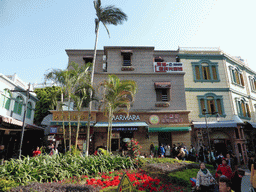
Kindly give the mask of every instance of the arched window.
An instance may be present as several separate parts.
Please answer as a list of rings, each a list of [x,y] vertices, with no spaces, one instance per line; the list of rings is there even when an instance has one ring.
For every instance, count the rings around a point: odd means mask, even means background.
[[[256,92],[256,77],[252,76],[249,76],[249,80],[251,89],[251,91]]]
[[[18,96],[15,100],[14,111],[13,112],[17,114],[21,115],[22,111],[23,102],[23,98],[20,96]]]
[[[212,82],[221,81],[219,80],[218,69],[218,63],[209,61],[210,60],[202,60],[198,62],[192,62],[192,65],[194,73],[194,81],[199,82],[197,81]]]
[[[247,101],[243,98],[236,98],[236,100],[238,115],[239,117],[245,119],[250,119],[251,117],[251,115],[249,105]]]
[[[237,67],[230,66],[229,69],[230,69],[231,79],[233,84],[238,84],[236,85],[244,86],[244,81],[242,73],[242,71]]]
[[[28,102],[26,116],[26,118],[31,119],[32,111],[32,106],[31,102]]]
[[[1,95],[1,101],[0,99],[1,107],[2,107],[8,110],[9,110],[11,101],[11,94],[9,90],[8,89],[4,89],[3,93]]]
[[[226,116],[224,112],[223,100],[222,96],[218,96],[212,93],[208,93],[202,96],[197,96],[198,98],[199,104],[199,108],[200,112],[199,116],[202,117],[204,113],[203,112],[204,107],[206,109],[206,113],[211,114],[217,113],[221,116],[224,117]]]

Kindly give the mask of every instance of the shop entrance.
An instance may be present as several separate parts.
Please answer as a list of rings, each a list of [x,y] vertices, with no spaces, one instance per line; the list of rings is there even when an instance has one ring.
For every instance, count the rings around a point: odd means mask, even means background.
[[[163,146],[168,145],[172,146],[172,137],[171,132],[159,132],[158,135],[159,146],[161,146],[161,144],[165,145]]]

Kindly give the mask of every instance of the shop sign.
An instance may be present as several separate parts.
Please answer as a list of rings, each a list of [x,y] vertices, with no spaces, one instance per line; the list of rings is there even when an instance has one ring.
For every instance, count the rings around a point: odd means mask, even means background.
[[[50,129],[50,133],[57,133],[57,128],[55,127],[51,127]]]
[[[112,133],[112,138],[120,138],[120,136],[119,132],[117,133]]]
[[[154,62],[154,72],[174,72],[183,71],[183,63],[177,62]]]
[[[119,128],[115,127],[111,129],[113,130],[111,131],[136,131],[139,129],[136,127],[119,127],[121,128],[117,127]]]
[[[52,136],[48,136],[48,140],[53,140],[54,139],[54,135],[50,135]]]
[[[133,190],[133,186],[129,178],[126,173],[125,173],[122,178],[118,186],[117,192],[132,192]]]
[[[114,115],[112,119],[114,121],[118,121],[116,120],[121,121],[135,121],[140,120],[140,119],[139,115],[128,115],[130,116],[124,115],[115,115],[117,116]]]
[[[161,122],[163,124],[177,123],[181,123],[183,122],[183,118],[180,118],[179,114],[166,114],[161,118],[157,115],[152,115],[149,117],[149,121],[152,125],[156,125],[160,123]]]

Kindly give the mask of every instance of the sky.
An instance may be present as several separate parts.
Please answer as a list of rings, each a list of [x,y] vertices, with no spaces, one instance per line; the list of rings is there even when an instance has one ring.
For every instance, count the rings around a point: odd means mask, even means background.
[[[98,45],[98,49],[103,49],[104,46],[154,46],[156,50],[176,50],[180,47],[218,47],[225,52],[234,56],[240,56],[246,60],[252,70],[256,71],[256,66],[254,61],[256,40],[255,36],[256,32],[255,22],[256,16],[255,6],[256,0],[143,0],[101,0],[103,6],[110,5],[114,5],[127,14],[128,18],[122,25],[115,26],[107,25],[110,32],[110,39],[102,23],[100,27]],[[51,69],[63,69],[67,68],[68,58],[64,49],[93,49],[95,41],[95,25],[94,21],[96,17],[93,0],[74,0],[70,1],[62,0],[0,0],[0,73],[7,75],[11,75],[15,73],[25,82],[30,83],[42,83],[44,80],[44,74]]]

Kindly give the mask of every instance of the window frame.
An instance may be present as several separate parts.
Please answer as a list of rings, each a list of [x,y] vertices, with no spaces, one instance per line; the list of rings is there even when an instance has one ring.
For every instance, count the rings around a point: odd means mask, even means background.
[[[5,110],[10,110],[11,101],[12,97],[11,93],[9,89],[4,89],[4,90],[1,95],[0,102],[1,100],[1,105],[0,105],[1,107],[7,109]]]
[[[156,102],[170,102],[171,98],[170,93],[170,88],[155,88],[156,94]],[[166,91],[167,92],[166,97],[168,99],[164,100],[163,99],[163,91]]]
[[[32,115],[33,107],[32,103],[29,101],[27,106],[26,117],[26,118],[31,119]]]
[[[239,67],[229,66],[231,80],[232,84],[236,85],[242,88],[246,87],[245,86],[244,79],[242,72],[242,71]]]
[[[193,71],[193,74],[194,82],[220,82],[220,78],[218,70],[218,62],[212,62],[209,60],[204,59],[197,62],[191,62]],[[204,72],[205,72],[207,77],[205,79],[204,75],[205,76]]]
[[[24,100],[22,96],[18,95],[15,99],[15,102],[13,112],[16,114],[21,115],[23,110],[23,107],[24,103],[23,105]],[[19,101],[18,98],[21,98]]]
[[[244,98],[236,98],[235,100],[236,104],[238,117],[242,119],[250,120],[251,118],[251,110],[249,106],[249,102]]]
[[[256,77],[254,76],[249,76],[249,80],[251,92],[252,92],[256,93]]]
[[[206,113],[209,113],[209,111],[212,112],[209,109],[209,101],[214,101],[214,104],[215,112],[218,112],[221,118],[222,117],[226,117],[224,105],[223,100],[223,96],[219,96],[213,93],[207,93],[204,95],[199,95],[197,96],[199,108],[199,116],[200,118],[206,116],[203,113],[203,108],[207,109],[206,110]],[[211,117],[215,117],[217,115],[215,114],[207,114],[207,116]],[[221,109],[221,112],[218,110]],[[202,106],[203,105],[205,106]]]

